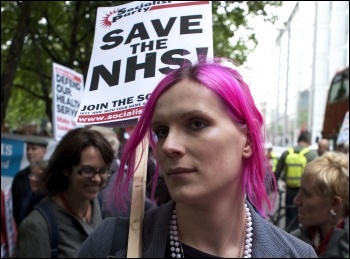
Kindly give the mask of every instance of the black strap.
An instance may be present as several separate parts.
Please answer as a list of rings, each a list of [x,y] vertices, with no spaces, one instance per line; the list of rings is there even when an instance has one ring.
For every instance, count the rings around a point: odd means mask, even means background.
[[[34,206],[34,209],[37,209],[42,215],[46,221],[48,226],[49,234],[50,238],[51,254],[51,258],[57,258],[58,254],[58,229],[56,223],[56,219],[55,215],[49,204],[44,203],[40,202],[38,204]]]

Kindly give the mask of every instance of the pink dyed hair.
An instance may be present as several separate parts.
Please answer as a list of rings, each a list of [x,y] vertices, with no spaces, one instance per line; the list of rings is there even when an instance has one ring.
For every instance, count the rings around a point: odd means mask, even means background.
[[[263,119],[261,114],[258,110],[251,95],[249,87],[243,80],[238,71],[222,63],[231,61],[221,58],[214,58],[212,62],[202,59],[195,65],[189,64],[185,64],[177,70],[173,70],[161,80],[152,93],[145,106],[133,133],[126,143],[122,153],[120,166],[115,184],[115,192],[117,205],[125,208],[125,203],[124,199],[128,194],[129,184],[138,165],[138,161],[135,161],[136,157],[136,148],[143,140],[147,135],[149,142],[154,154],[156,154],[155,149],[156,142],[151,129],[151,122],[155,106],[157,101],[162,94],[172,86],[185,79],[189,79],[202,85],[210,89],[221,99],[233,121],[242,127],[246,127],[248,131],[248,138],[252,147],[253,153],[250,158],[245,159],[243,166],[244,182],[244,190],[249,200],[256,209],[262,216],[266,216],[264,203],[268,209],[273,208],[267,194],[267,188],[276,189],[276,182],[271,172],[266,172],[264,166],[267,162],[264,152],[264,141],[262,128],[263,124]],[[158,161],[156,171],[152,181],[152,197],[154,197],[155,190],[158,178],[160,167]],[[123,180],[124,169],[127,165],[126,173],[127,177]]]

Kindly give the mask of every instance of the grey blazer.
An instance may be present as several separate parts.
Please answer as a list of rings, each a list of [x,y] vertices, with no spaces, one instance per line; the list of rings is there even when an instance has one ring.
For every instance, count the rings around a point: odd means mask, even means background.
[[[319,255],[319,258],[349,258],[349,217],[346,217],[344,221],[344,228],[335,228],[329,240],[325,250],[323,254]],[[308,229],[305,227],[299,227],[299,228],[291,232],[291,234],[297,237],[307,243],[311,245],[312,241],[307,233]]]
[[[58,257],[75,258],[78,254],[81,245],[87,237],[98,225],[102,223],[102,218],[98,200],[96,198],[92,203],[92,214],[90,223],[85,222],[69,213],[64,209],[55,203],[50,197],[46,196],[39,202],[47,203],[52,207],[56,217],[58,230]],[[39,211],[33,210],[21,223],[18,230],[18,235],[16,245],[16,258],[48,258],[51,256],[50,241],[48,227],[45,220]]]
[[[293,257],[310,258],[318,258],[313,248],[299,239],[289,234],[283,230],[273,225],[254,211],[253,207],[248,203],[250,209],[252,214],[253,228],[252,257],[271,258],[289,258]],[[78,255],[79,258],[106,258],[109,254],[112,244],[116,253],[111,255],[117,258],[125,258],[127,254],[128,218],[119,218],[111,217],[105,219],[102,223],[96,230],[92,232],[82,245]],[[142,253],[142,258],[164,258],[165,250],[167,245],[169,225],[175,203],[171,201],[166,204],[146,212],[144,215]]]

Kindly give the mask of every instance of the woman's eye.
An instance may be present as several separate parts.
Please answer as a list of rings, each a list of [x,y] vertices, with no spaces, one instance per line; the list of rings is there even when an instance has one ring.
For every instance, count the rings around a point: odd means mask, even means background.
[[[86,168],[82,168],[81,171],[87,174],[94,174],[95,170],[93,168],[87,167]]]
[[[311,194],[308,192],[304,190],[303,193],[305,197],[311,197]]]
[[[201,129],[205,127],[206,125],[206,123],[201,120],[194,120],[190,123],[190,127],[193,129]]]
[[[154,133],[157,137],[157,138],[161,138],[167,136],[168,132],[168,129],[166,128],[159,128],[155,130]]]

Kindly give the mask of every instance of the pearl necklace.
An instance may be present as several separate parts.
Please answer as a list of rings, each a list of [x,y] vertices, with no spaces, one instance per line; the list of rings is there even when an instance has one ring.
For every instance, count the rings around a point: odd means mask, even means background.
[[[173,258],[185,258],[184,253],[177,228],[176,211],[174,208],[172,218],[170,221],[169,232],[171,256]],[[246,219],[245,228],[243,233],[243,237],[240,251],[241,251],[243,244],[244,242],[245,244],[244,249],[244,258],[251,258],[252,249],[252,242],[253,230],[251,214],[249,209],[245,203]],[[241,252],[239,252],[239,257],[241,256]],[[245,238],[245,242],[244,241]]]

